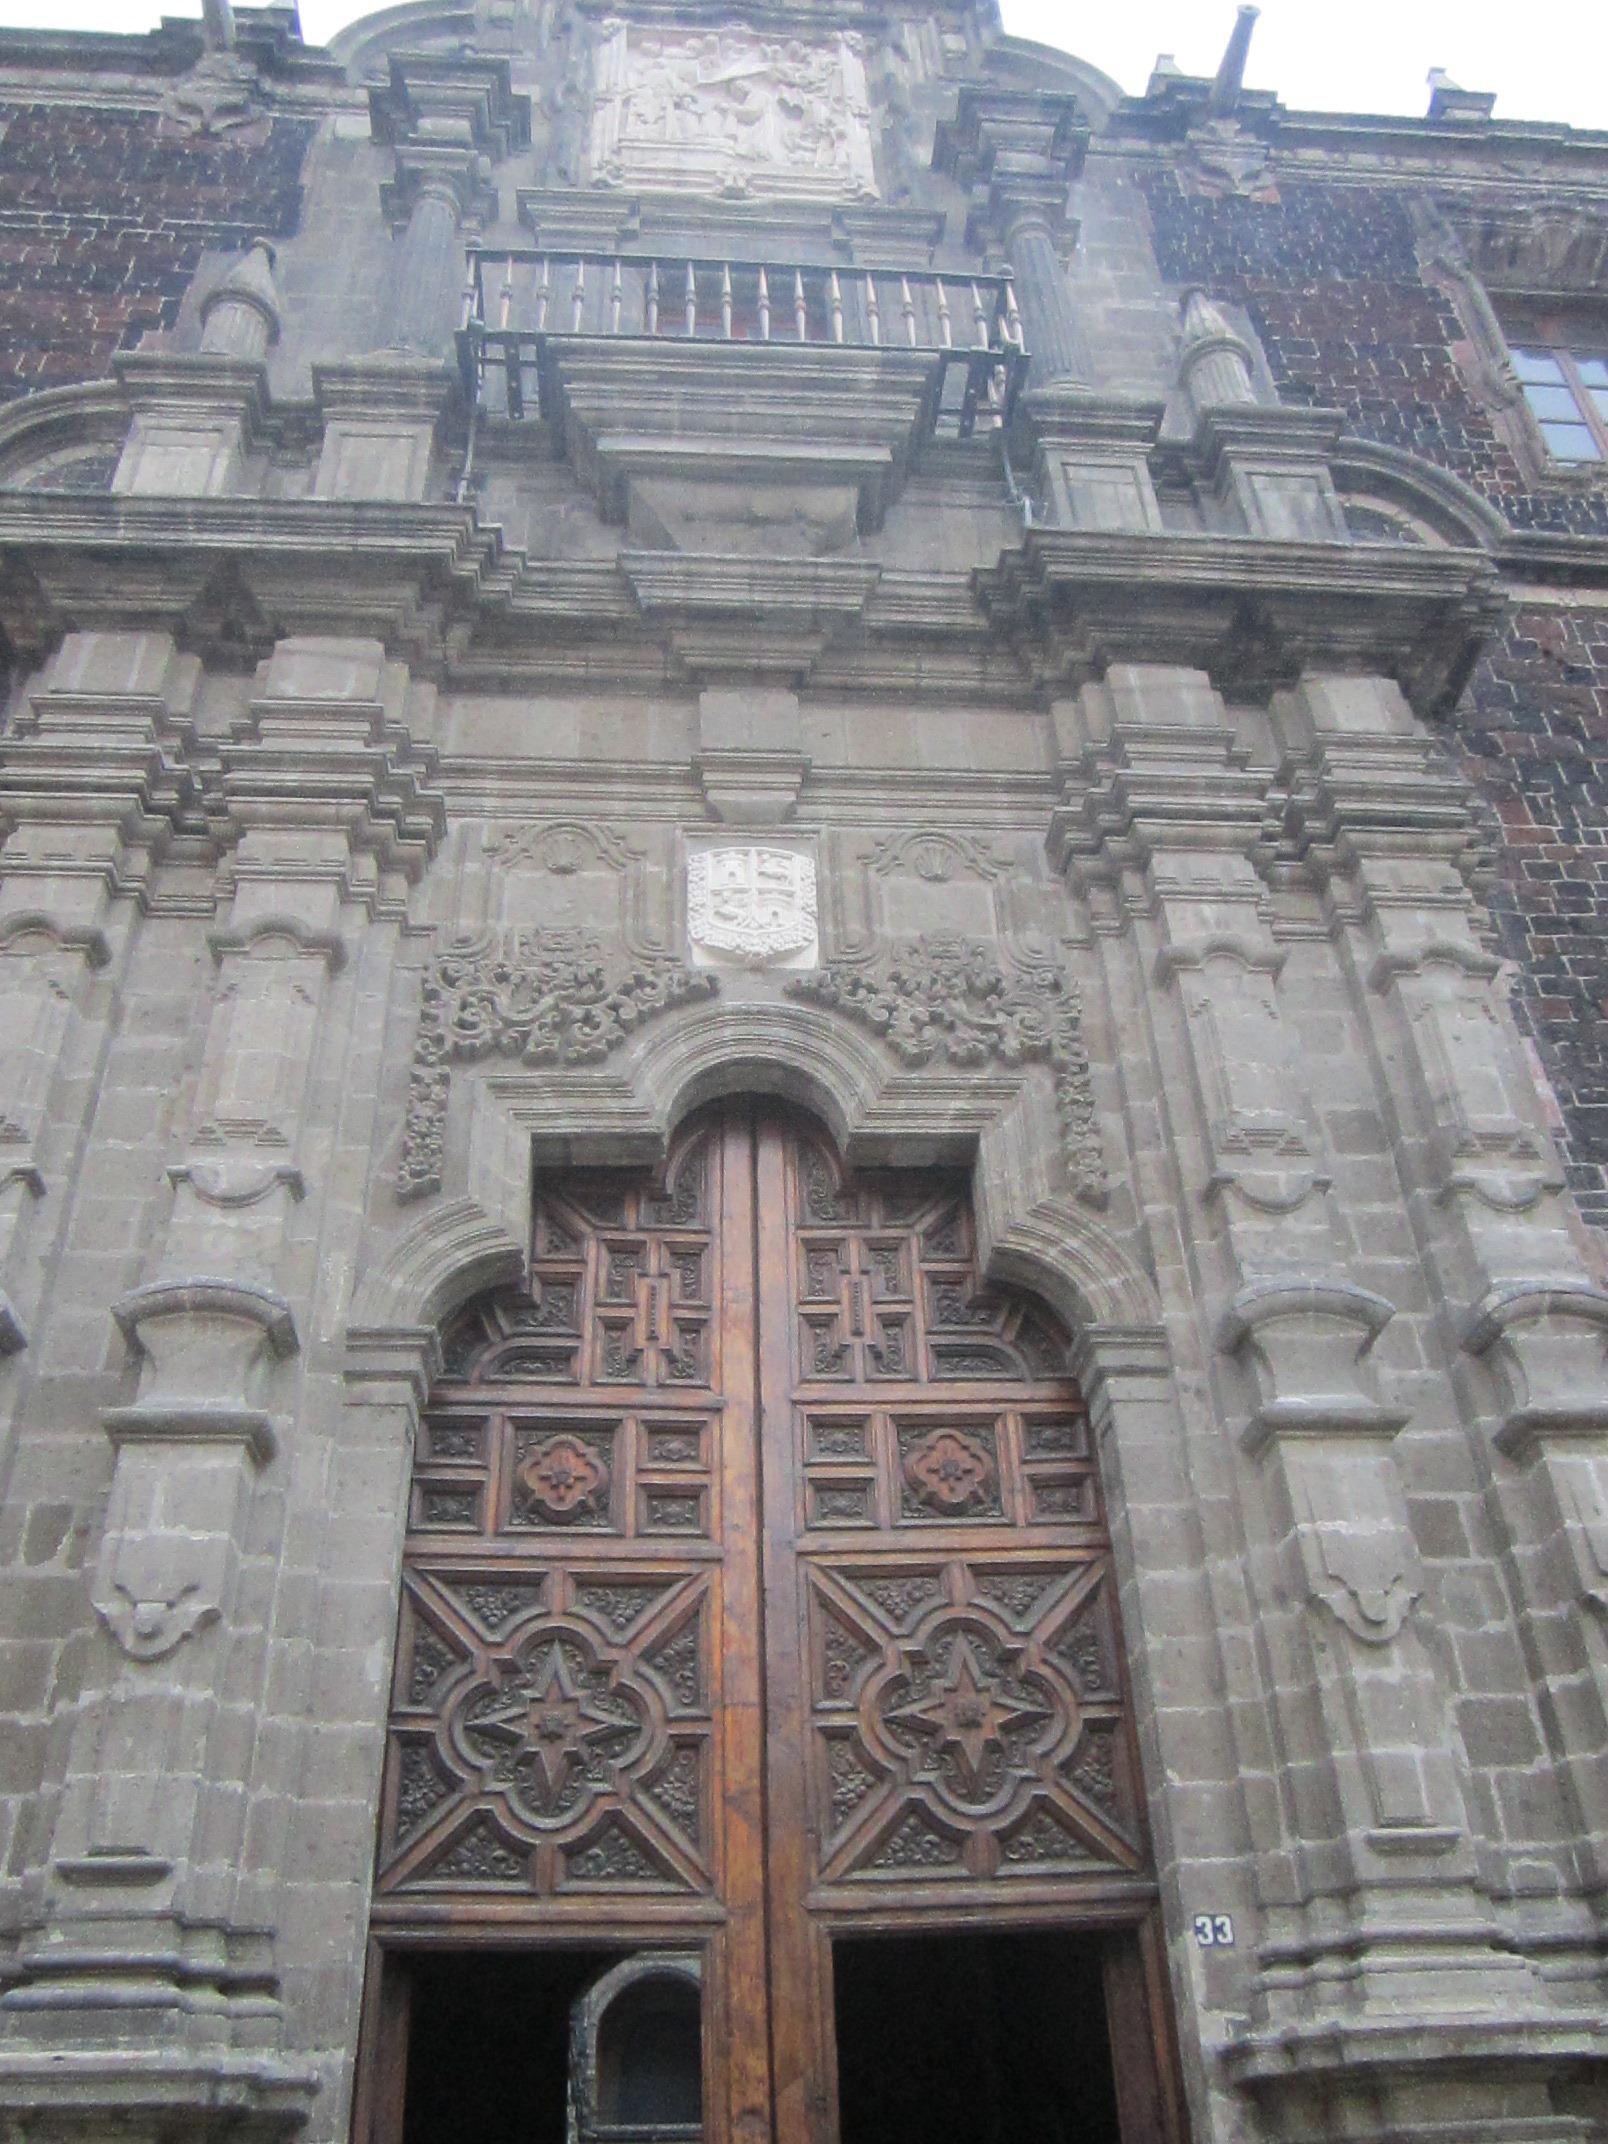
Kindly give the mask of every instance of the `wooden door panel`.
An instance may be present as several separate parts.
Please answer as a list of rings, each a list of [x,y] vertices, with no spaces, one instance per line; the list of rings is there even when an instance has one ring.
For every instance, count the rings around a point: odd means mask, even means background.
[[[768,1634],[778,1697],[797,1706],[776,1746],[806,1748],[804,1831],[811,1845],[804,1908],[871,1911],[986,1885],[989,1899],[1145,1883],[1142,1820],[1122,1694],[1110,1556],[1085,1410],[1065,1371],[1066,1341],[1037,1307],[982,1286],[965,1183],[939,1172],[842,1178],[830,1153],[804,1130],[777,1124],[768,1130],[773,1195],[762,1197],[762,1318],[792,1342],[769,1350],[765,1413],[778,1624]]]
[[[747,1546],[731,1574],[722,1544],[751,1470],[752,1406],[726,1404],[727,1341],[719,1317],[727,1196],[738,1198],[737,1230],[748,1231],[746,1151],[733,1169],[717,1131],[683,1142],[661,1186],[579,1171],[544,1189],[535,1206],[532,1285],[478,1298],[443,1335],[444,1374],[423,1423],[413,1479],[376,1891],[378,1911],[429,1901],[460,1912],[597,1912],[599,1899],[717,1902],[726,1890],[719,1813],[740,1763],[721,1703],[722,1682],[758,1644]],[[737,1644],[729,1626],[733,1586],[742,1612]]]
[[[403,1671],[392,1715],[393,1761],[387,1783],[378,1895],[482,1893],[539,1897],[613,1889],[710,1892],[712,1714],[709,1651],[711,1573],[615,1566],[606,1575],[564,1563],[489,1568],[433,1559],[414,1561],[406,1576],[400,1648]]]

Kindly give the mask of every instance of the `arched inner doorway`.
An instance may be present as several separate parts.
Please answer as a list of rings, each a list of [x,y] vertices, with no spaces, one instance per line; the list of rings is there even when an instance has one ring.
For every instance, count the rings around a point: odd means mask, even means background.
[[[657,1949],[699,1959],[703,2136],[712,2144],[921,2144],[967,2131],[1035,2144],[1129,2144],[1179,2135],[1109,1540],[1087,1419],[1055,1320],[1032,1300],[983,1287],[965,1178],[950,1170],[843,1174],[823,1134],[777,1106],[728,1103],[690,1122],[657,1177],[591,1169],[543,1178],[535,1202],[531,1288],[479,1297],[451,1322],[413,1473],[373,1916],[376,1947],[359,2114],[361,2144],[424,2144],[446,2122],[489,2143],[562,2137],[568,2014],[620,1959]]]

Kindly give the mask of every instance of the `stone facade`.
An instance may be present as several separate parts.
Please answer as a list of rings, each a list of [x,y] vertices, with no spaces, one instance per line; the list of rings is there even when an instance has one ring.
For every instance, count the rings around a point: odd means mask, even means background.
[[[809,0],[601,9],[581,0],[411,0],[309,52],[287,6],[209,13],[141,39],[0,34],[0,647],[7,663],[0,802],[0,2137],[345,2136],[349,2127],[411,1443],[450,1314],[527,1267],[534,1165],[654,1160],[694,1102],[754,1090],[811,1108],[855,1162],[967,1163],[990,1274],[1043,1296],[1071,1326],[1110,1508],[1181,2062],[1196,2142],[1420,2136],[1554,2144],[1608,2135],[1602,1950],[1608,1925],[1608,848],[1608,468],[1555,462],[1512,374],[1508,338],[1551,309],[1608,352],[1608,137],[1509,123],[1445,84],[1423,122],[1301,116],[1239,86],[1159,73],[1141,98],[965,9],[818,12]]]

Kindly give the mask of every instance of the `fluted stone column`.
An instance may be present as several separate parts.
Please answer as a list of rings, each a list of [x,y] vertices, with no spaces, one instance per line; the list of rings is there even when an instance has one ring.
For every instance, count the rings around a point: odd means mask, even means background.
[[[1006,195],[1000,205],[1001,236],[1014,275],[1032,360],[1030,379],[1035,388],[1090,381],[1092,367],[1086,338],[1080,325],[1067,271],[1055,238],[1056,216],[1054,206],[1032,196]]]
[[[463,281],[461,234],[468,217],[495,218],[496,202],[488,182],[495,164],[530,140],[530,99],[512,92],[508,61],[460,55],[405,53],[391,56],[387,81],[369,92],[372,138],[396,152],[395,177],[383,191],[383,206],[396,234],[388,343],[413,355],[437,361],[447,353]]]
[[[461,232],[464,217],[479,180],[479,159],[448,154],[440,159],[399,158],[398,178],[388,197],[394,213],[406,213],[397,238],[391,284],[392,342],[398,349],[423,358],[440,359],[448,349],[463,279]]]
[[[1205,291],[1195,288],[1185,294],[1182,309],[1179,390],[1186,411],[1193,419],[1195,453],[1228,523],[1255,537],[1290,542],[1345,542],[1350,538],[1328,464],[1338,442],[1343,423],[1341,412],[1284,405],[1258,392],[1251,349]]]
[[[1062,253],[1075,240],[1077,225],[1069,210],[1069,189],[1083,168],[1090,132],[1073,98],[1064,94],[969,88],[960,93],[955,120],[939,125],[932,162],[973,196],[967,232],[969,244],[1000,249],[1014,272],[1035,388],[1089,381],[1090,368]]]

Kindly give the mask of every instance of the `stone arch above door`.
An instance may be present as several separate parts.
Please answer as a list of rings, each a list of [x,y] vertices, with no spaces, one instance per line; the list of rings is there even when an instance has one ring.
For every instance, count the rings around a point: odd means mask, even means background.
[[[988,1277],[1033,1287],[1083,1339],[1105,1332],[1160,1344],[1157,1291],[1116,1219],[1108,1219],[1069,1188],[1053,1067],[1044,1063],[902,1069],[874,1036],[833,1010],[789,1001],[743,1005],[712,1001],[688,1005],[638,1029],[606,1063],[528,1068],[500,1060],[457,1068],[441,1158],[441,1190],[417,1208],[397,1205],[389,1188],[379,1189],[372,1233],[376,1254],[357,1284],[351,1318],[353,1338],[427,1328],[490,1279],[516,1276],[526,1257],[531,1167],[658,1161],[680,1119],[703,1101],[745,1092],[797,1103],[821,1118],[849,1165],[969,1164],[982,1254]]]

